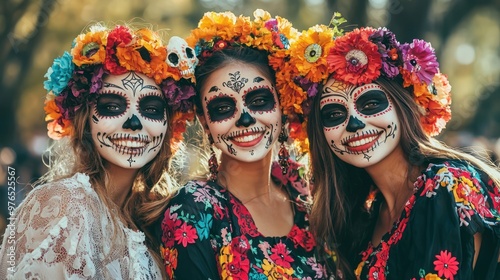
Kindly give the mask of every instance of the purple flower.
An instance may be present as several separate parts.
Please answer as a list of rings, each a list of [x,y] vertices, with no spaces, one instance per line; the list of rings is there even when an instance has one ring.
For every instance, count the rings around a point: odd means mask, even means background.
[[[93,73],[91,80],[91,85],[89,91],[91,94],[96,92],[101,89],[103,84],[103,79],[104,69],[101,64],[100,66],[96,67]]]
[[[278,31],[278,23],[277,19],[270,19],[265,22],[265,26],[268,30],[276,32]]]
[[[196,94],[194,87],[188,82],[182,82],[185,80],[181,80],[177,82],[173,78],[168,78],[162,82],[161,87],[164,94],[167,100],[169,106],[172,106],[173,110],[179,110],[182,112],[187,112],[192,109],[193,105],[191,98]]]
[[[438,73],[439,64],[435,55],[434,50],[431,45],[431,44],[425,41],[417,39],[414,39],[411,44],[406,43],[401,46],[402,53],[403,65],[404,69],[410,72],[414,76],[415,74],[419,81],[428,84],[432,82],[434,75]]]
[[[390,31],[384,27],[376,30],[369,38],[372,42],[376,44],[378,48],[378,50],[382,57],[382,70],[384,75],[390,78],[392,78],[398,75],[399,71],[398,67],[400,63],[400,52],[399,48],[400,44],[396,39],[395,35]]]
[[[310,80],[304,77],[299,76],[294,78],[294,82],[299,86],[305,91],[307,92],[308,96],[309,97],[313,97],[317,94],[318,90],[318,83],[311,82]]]

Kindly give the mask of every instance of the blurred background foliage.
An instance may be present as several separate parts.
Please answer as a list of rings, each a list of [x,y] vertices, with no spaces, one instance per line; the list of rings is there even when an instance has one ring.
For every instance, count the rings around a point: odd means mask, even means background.
[[[98,0],[2,0],[0,4],[0,80],[0,185],[6,186],[8,166],[15,168],[20,188],[26,183],[35,181],[45,170],[41,157],[49,142],[44,121],[43,104],[46,92],[43,88],[44,74],[54,59],[70,49],[73,38],[93,23],[100,22],[110,25],[117,23],[151,24],[154,29],[163,31],[166,42],[171,35],[186,36],[206,11],[229,11],[250,16],[257,7],[290,20],[297,29],[302,30],[316,24],[328,24],[334,11],[338,11],[349,21],[344,29],[351,29],[360,26],[387,27],[395,33],[400,42],[409,42],[414,38],[423,38],[432,43],[437,53],[442,72],[447,74],[453,88],[452,120],[439,138],[454,147],[472,146],[490,151],[494,160],[499,149],[500,125],[500,0],[293,0],[162,0],[145,0],[141,1],[119,0],[102,1]],[[0,191],[6,192],[6,187],[0,187]]]

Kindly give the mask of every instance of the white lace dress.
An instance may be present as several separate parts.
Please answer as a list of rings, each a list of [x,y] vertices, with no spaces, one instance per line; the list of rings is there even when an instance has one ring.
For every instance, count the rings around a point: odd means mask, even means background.
[[[70,178],[36,187],[16,209],[13,224],[5,232],[0,253],[0,279],[142,279],[161,279],[161,273],[144,243],[145,235],[141,232],[137,232],[124,227],[120,222],[120,230],[124,234],[113,234],[113,224],[110,218],[110,213],[91,186],[87,175],[79,173]]]

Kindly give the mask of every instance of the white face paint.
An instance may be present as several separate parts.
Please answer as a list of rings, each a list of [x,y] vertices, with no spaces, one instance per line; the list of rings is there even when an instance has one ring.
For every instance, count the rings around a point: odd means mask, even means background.
[[[206,80],[201,90],[202,102],[205,120],[215,145],[224,153],[238,160],[246,162],[253,162],[264,158],[271,150],[281,130],[281,113],[279,109],[277,93],[271,81],[262,73],[254,67],[240,64],[230,64],[214,71]]]
[[[99,153],[107,162],[124,168],[137,169],[142,167],[149,162],[158,154],[167,130],[166,101],[158,85],[155,84],[154,80],[140,73],[131,72],[121,75],[109,75],[105,77],[102,89],[98,92],[98,96],[93,108],[93,113],[90,120],[90,126],[93,139]]]
[[[371,83],[357,87],[343,83],[332,78],[325,84],[320,100],[321,120],[325,137],[332,151],[342,160],[356,167],[364,168],[379,162],[387,156],[398,146],[400,138],[399,120],[395,109],[389,97],[378,84]]]

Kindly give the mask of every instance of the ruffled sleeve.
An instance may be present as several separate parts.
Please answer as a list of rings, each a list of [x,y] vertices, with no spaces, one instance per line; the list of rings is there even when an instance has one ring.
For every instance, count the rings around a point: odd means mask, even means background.
[[[100,278],[103,274],[101,263],[97,260],[105,253],[106,246],[99,246],[103,228],[98,216],[106,212],[99,200],[96,193],[92,191],[87,175],[78,174],[71,178],[51,183],[35,188],[20,205],[14,214],[15,221],[5,234],[1,254],[0,274],[12,279],[45,279],[49,274],[52,279],[65,279]]]
[[[493,279],[498,266],[497,262],[500,245],[500,199],[499,188],[483,173],[465,162],[457,161],[450,161],[440,164],[431,164],[422,176],[416,181],[416,186],[420,188],[418,202],[413,210],[412,221],[407,230],[414,241],[417,259],[409,261],[421,265],[413,269],[421,272],[419,276],[423,278],[435,275],[450,279]],[[472,267],[474,255],[474,236],[477,232],[482,235],[482,244],[477,262],[474,271]]]
[[[170,201],[162,222],[162,246],[161,250],[165,265],[167,274],[172,279],[219,279],[219,273],[217,267],[215,255],[215,250],[212,246],[210,236],[214,221],[214,215],[220,216],[224,215],[222,211],[223,208],[219,201],[223,198],[221,194],[204,182],[192,181],[180,189],[179,193]]]

